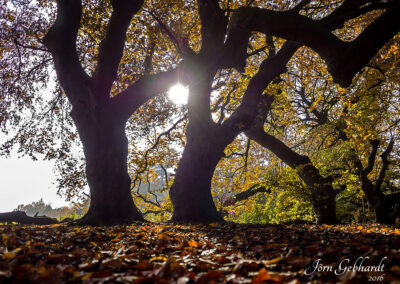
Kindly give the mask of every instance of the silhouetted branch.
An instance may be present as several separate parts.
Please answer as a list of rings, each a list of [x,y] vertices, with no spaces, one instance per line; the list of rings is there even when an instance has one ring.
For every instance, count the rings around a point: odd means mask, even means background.
[[[111,2],[113,10],[111,17],[108,24],[105,37],[100,44],[97,66],[93,76],[95,96],[104,100],[108,98],[113,83],[116,77],[119,64],[122,56],[126,38],[126,32],[130,24],[133,15],[137,13],[144,1],[142,0],[113,0]]]
[[[238,202],[249,199],[251,197],[259,193],[269,193],[272,191],[264,185],[262,184],[257,184],[252,186],[246,190],[235,195],[234,196],[234,197],[224,202],[224,206],[228,206],[233,205]]]

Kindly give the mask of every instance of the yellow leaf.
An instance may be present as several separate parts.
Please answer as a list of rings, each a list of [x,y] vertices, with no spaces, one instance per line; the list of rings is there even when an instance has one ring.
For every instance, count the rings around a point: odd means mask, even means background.
[[[4,244],[6,244],[6,243],[8,239],[8,235],[4,234],[2,234],[2,239]]]
[[[120,242],[121,240],[122,234],[120,233],[112,240],[110,241],[113,242]]]
[[[12,253],[16,253],[15,254],[19,252],[19,251],[23,249],[21,248],[17,248],[13,250]]]
[[[311,113],[322,98],[322,94],[319,94],[318,98],[314,101],[310,107],[311,108],[307,111],[310,113]]]
[[[91,277],[92,273],[91,272],[89,273],[84,275],[81,279],[83,281],[89,279]]]
[[[265,262],[265,265],[268,265],[276,263],[282,260],[283,259],[285,258],[282,257],[279,257],[272,259]]]
[[[157,261],[167,261],[167,258],[163,256],[157,256],[152,258],[151,257],[150,262]]]
[[[12,253],[6,253],[2,255],[2,259],[7,260],[8,260],[12,259],[16,257],[16,254]]]

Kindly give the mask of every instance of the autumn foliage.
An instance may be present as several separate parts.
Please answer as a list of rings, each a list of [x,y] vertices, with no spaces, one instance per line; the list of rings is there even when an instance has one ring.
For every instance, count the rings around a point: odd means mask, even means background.
[[[180,226],[156,224],[136,224],[128,226],[98,227],[74,227],[62,225],[42,226],[0,226],[0,233],[0,282],[5,283],[27,282],[42,283],[83,282],[88,283],[109,282],[142,283],[259,283],[305,283],[311,281],[315,283],[339,282],[350,283],[365,283],[384,274],[381,283],[391,283],[400,277],[399,261],[400,233],[399,229],[382,226],[320,226],[307,224],[275,225],[241,225],[231,224],[211,224],[207,226]],[[359,267],[378,266],[381,261],[384,266],[384,273],[379,272],[343,269],[350,264],[354,264],[358,257],[363,257],[367,260]],[[329,271],[314,271],[313,264],[319,258],[321,264],[338,269],[340,262],[344,261],[342,270],[337,271],[337,275]]]

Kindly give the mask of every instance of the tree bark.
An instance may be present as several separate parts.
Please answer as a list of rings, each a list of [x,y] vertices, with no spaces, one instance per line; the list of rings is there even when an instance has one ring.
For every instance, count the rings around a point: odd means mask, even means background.
[[[262,64],[258,72],[250,82],[240,106],[228,119],[221,124],[214,123],[211,116],[210,103],[210,98],[212,82],[217,69],[213,66],[204,66],[204,62],[218,62],[213,55],[200,55],[188,63],[187,75],[195,81],[190,80],[190,89],[188,107],[189,123],[186,135],[187,141],[183,154],[179,164],[173,185],[170,190],[170,197],[174,207],[173,222],[182,223],[207,223],[224,221],[216,208],[211,195],[211,184],[213,173],[219,161],[224,155],[224,149],[234,140],[237,135],[250,127],[257,114],[257,105],[261,102],[262,93],[271,81],[285,70],[286,63],[299,46],[295,44],[290,43],[284,45],[277,55],[267,59]],[[269,104],[271,98],[265,97],[262,103]]]
[[[395,220],[394,216],[391,216],[391,209],[392,205],[389,199],[385,196],[378,203],[373,206],[376,216],[376,220],[378,223],[385,224],[395,224]]]
[[[212,57],[200,54],[194,57],[186,59],[186,75],[189,82],[188,115],[189,122],[186,134],[186,143],[182,157],[178,165],[174,181],[169,194],[174,207],[174,213],[171,221],[178,223],[210,223],[224,221],[216,208],[211,193],[211,182],[214,171],[220,159],[223,157],[225,148],[235,137],[222,136],[223,128],[212,121],[210,106],[210,98],[212,82],[217,70],[211,65],[204,65],[204,62],[211,62]]]
[[[76,125],[84,148],[84,152],[86,160],[86,173],[90,191],[91,200],[89,209],[87,213],[78,223],[93,225],[107,225],[127,223],[134,221],[145,221],[134,204],[131,194],[131,181],[127,168],[128,140],[125,133],[125,120],[105,114],[111,112],[103,110],[100,117],[94,119],[88,115],[83,116],[76,113],[72,113]]]
[[[361,182],[361,187],[369,203],[374,210],[376,217],[376,222],[383,224],[394,224],[396,216],[392,216],[391,211],[392,213],[392,207],[396,204],[396,200],[390,198],[390,195],[386,196],[380,189],[376,188],[374,184],[366,177],[360,176]]]
[[[187,142],[175,176],[174,183],[170,190],[170,195],[174,208],[174,212],[172,221],[178,223],[210,223],[223,221],[223,219],[215,206],[211,192],[211,183],[214,171],[219,161],[224,155],[224,149],[230,142],[224,141],[216,131],[216,126],[209,125],[208,129],[203,129],[197,125],[190,124],[188,128],[186,136]]]
[[[305,183],[311,192],[313,207],[317,216],[317,222],[320,224],[337,224],[338,222],[336,214],[336,192],[333,188],[332,183],[332,178],[329,177],[325,178],[320,174],[319,170],[310,163],[298,166],[297,172],[300,177]]]
[[[393,207],[397,204],[399,204],[399,200],[392,198],[390,194],[389,195],[385,195],[380,188],[373,184],[366,174],[360,173],[361,188],[365,195],[369,203],[374,210],[376,217],[376,222],[383,224],[394,224],[396,216],[392,214]]]

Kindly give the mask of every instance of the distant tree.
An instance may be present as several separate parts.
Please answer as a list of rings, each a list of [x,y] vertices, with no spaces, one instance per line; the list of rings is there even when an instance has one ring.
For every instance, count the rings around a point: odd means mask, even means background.
[[[85,209],[80,206],[76,203],[70,206],[65,206],[54,208],[50,204],[46,204],[42,198],[38,201],[27,204],[21,204],[16,207],[13,211],[22,211],[26,213],[26,215],[33,217],[36,216],[45,216],[55,218],[59,218],[64,216],[77,215],[82,215]]]
[[[50,216],[48,215],[53,209],[51,205],[52,204],[45,204],[42,198],[39,201],[30,203],[31,204],[24,205],[22,204],[18,205],[16,209],[13,210],[16,211],[24,211],[29,216],[41,215],[45,215]]]

